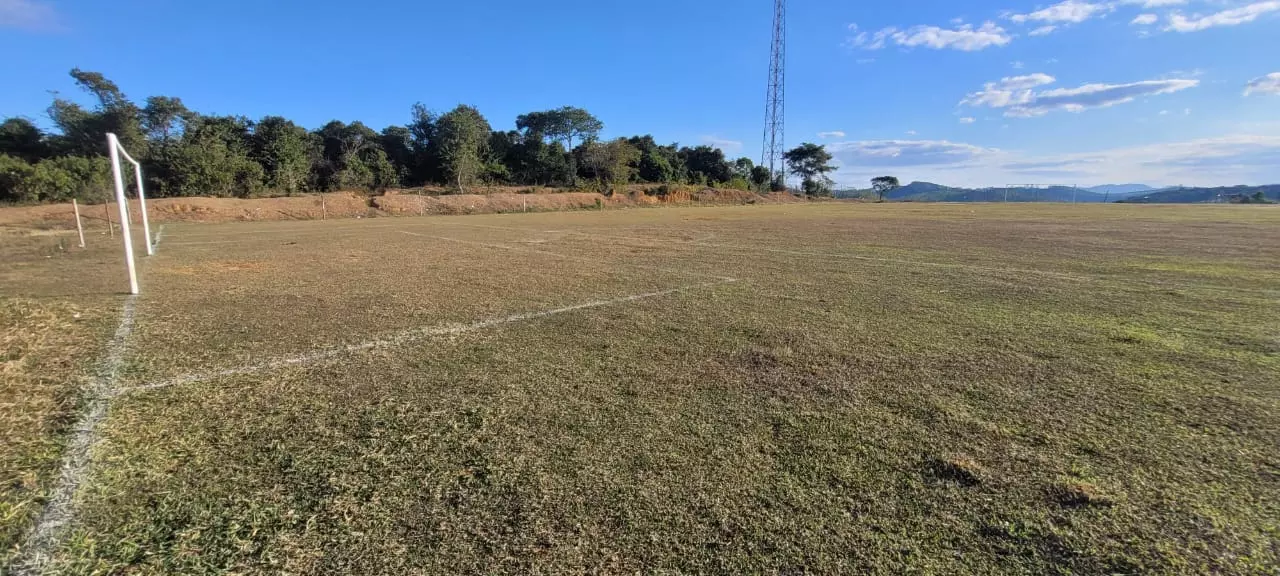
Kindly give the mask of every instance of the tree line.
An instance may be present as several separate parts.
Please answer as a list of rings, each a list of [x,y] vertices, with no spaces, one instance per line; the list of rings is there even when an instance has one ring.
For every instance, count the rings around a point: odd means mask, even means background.
[[[583,108],[567,107],[518,115],[515,130],[495,130],[476,107],[462,105],[442,114],[415,103],[408,125],[393,125],[377,131],[360,122],[333,121],[311,131],[279,115],[254,120],[241,116],[204,115],[187,108],[179,97],[150,96],[141,105],[128,99],[116,84],[100,73],[73,69],[71,78],[94,99],[90,108],[56,95],[47,112],[56,130],[47,133],[25,118],[9,118],[0,124],[0,201],[21,202],[93,201],[103,199],[111,188],[105,134],[115,133],[125,148],[142,163],[149,197],[204,196],[246,197],[344,190],[378,191],[439,184],[460,192],[477,185],[587,187],[608,193],[626,183],[676,183],[763,191],[785,189],[782,181],[746,157],[731,160],[713,146],[660,145],[649,135],[600,140],[603,123]],[[831,157],[821,146],[806,144],[787,153],[787,163],[804,179],[804,192],[818,194],[830,190]]]

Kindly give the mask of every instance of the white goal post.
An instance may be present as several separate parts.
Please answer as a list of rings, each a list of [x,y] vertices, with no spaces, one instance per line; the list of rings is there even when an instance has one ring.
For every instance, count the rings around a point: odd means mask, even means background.
[[[119,208],[121,230],[124,243],[126,264],[130,283],[130,293],[135,295],[139,293],[130,226],[130,217],[127,198],[119,159],[121,155],[133,165],[144,235],[147,256],[153,255],[153,246],[149,228],[149,222],[143,185],[142,173],[140,163],[133,159],[120,144],[117,136],[111,132],[107,134],[109,154],[112,168],[116,200]]]

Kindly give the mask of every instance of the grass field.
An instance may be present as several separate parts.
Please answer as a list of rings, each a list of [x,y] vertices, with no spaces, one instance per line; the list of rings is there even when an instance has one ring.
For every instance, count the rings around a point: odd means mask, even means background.
[[[1280,565],[1280,209],[1244,206],[821,204],[166,226],[159,253],[141,265],[143,295],[129,302],[132,323],[120,330],[122,276],[116,250],[54,251],[45,237],[0,247],[19,266],[0,277],[6,326],[31,326],[39,310],[74,322],[47,322],[25,354],[7,353],[27,380],[58,349],[84,358],[23,387],[19,406],[42,405],[39,428],[11,426],[23,411],[3,398],[6,433],[27,441],[0,448],[5,475],[27,478],[5,492],[4,546],[21,560],[43,545],[49,572],[239,574],[669,573],[1276,574]],[[93,462],[84,468],[68,525],[39,545],[23,539],[41,502],[56,492],[56,461],[85,439]],[[90,433],[76,434],[71,422],[101,403],[104,411]],[[87,363],[113,358],[94,380]]]

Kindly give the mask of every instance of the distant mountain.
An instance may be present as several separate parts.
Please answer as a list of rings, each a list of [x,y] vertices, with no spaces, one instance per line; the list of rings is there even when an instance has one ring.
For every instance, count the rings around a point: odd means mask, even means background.
[[[1269,201],[1280,201],[1280,184],[1265,186],[1237,186],[1214,188],[1153,188],[1143,184],[1107,184],[1090,188],[1078,188],[1067,186],[1053,186],[1046,188],[1011,187],[991,188],[958,188],[930,182],[914,182],[898,188],[884,196],[884,200],[902,202],[1080,202],[1143,202],[1147,204],[1192,204],[1196,202],[1243,202],[1260,190]],[[863,189],[836,189],[836,198],[863,198],[876,201],[876,192],[869,188]]]
[[[1244,202],[1253,197],[1257,192],[1261,191],[1266,199],[1273,202],[1280,201],[1280,185],[1265,185],[1261,186],[1240,186],[1207,188],[1199,187],[1186,187],[1168,188],[1135,195],[1120,201],[1128,203],[1234,203]]]
[[[898,188],[886,195],[885,200],[892,201],[925,202],[1037,202],[1090,203],[1113,202],[1156,203],[1240,202],[1261,190],[1270,201],[1280,201],[1280,185],[1219,187],[1215,188],[1174,188],[1156,189],[1143,184],[1125,184],[1096,186],[1089,188],[1078,188],[1066,186],[1054,186],[1043,188],[1017,187],[968,188],[952,187],[929,182],[916,181]],[[872,189],[847,189],[834,191],[837,198],[858,198],[874,200],[878,197]]]
[[[1086,189],[1063,186],[1054,186],[1046,188],[1012,187],[999,187],[975,189],[951,187],[928,182],[913,182],[897,189],[888,195],[887,199],[903,201],[936,202],[1066,202],[1090,203],[1102,202],[1107,199],[1106,194],[1092,192]]]
[[[1086,190],[1100,194],[1109,194],[1114,197],[1131,195],[1136,193],[1147,192],[1157,189],[1144,184],[1109,184],[1090,187]]]

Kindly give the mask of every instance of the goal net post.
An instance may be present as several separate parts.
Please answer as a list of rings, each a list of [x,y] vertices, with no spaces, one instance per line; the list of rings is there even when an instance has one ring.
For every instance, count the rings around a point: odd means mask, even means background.
[[[118,137],[113,133],[107,133],[108,147],[117,204],[119,208],[121,229],[124,246],[126,264],[130,285],[130,293],[135,295],[139,293],[133,243],[130,227],[131,222],[128,199],[126,193],[120,158],[126,159],[133,167],[133,174],[135,179],[143,229],[145,250],[148,257],[154,253],[154,249],[149,227],[149,221],[140,163],[130,156],[120,143]]]

